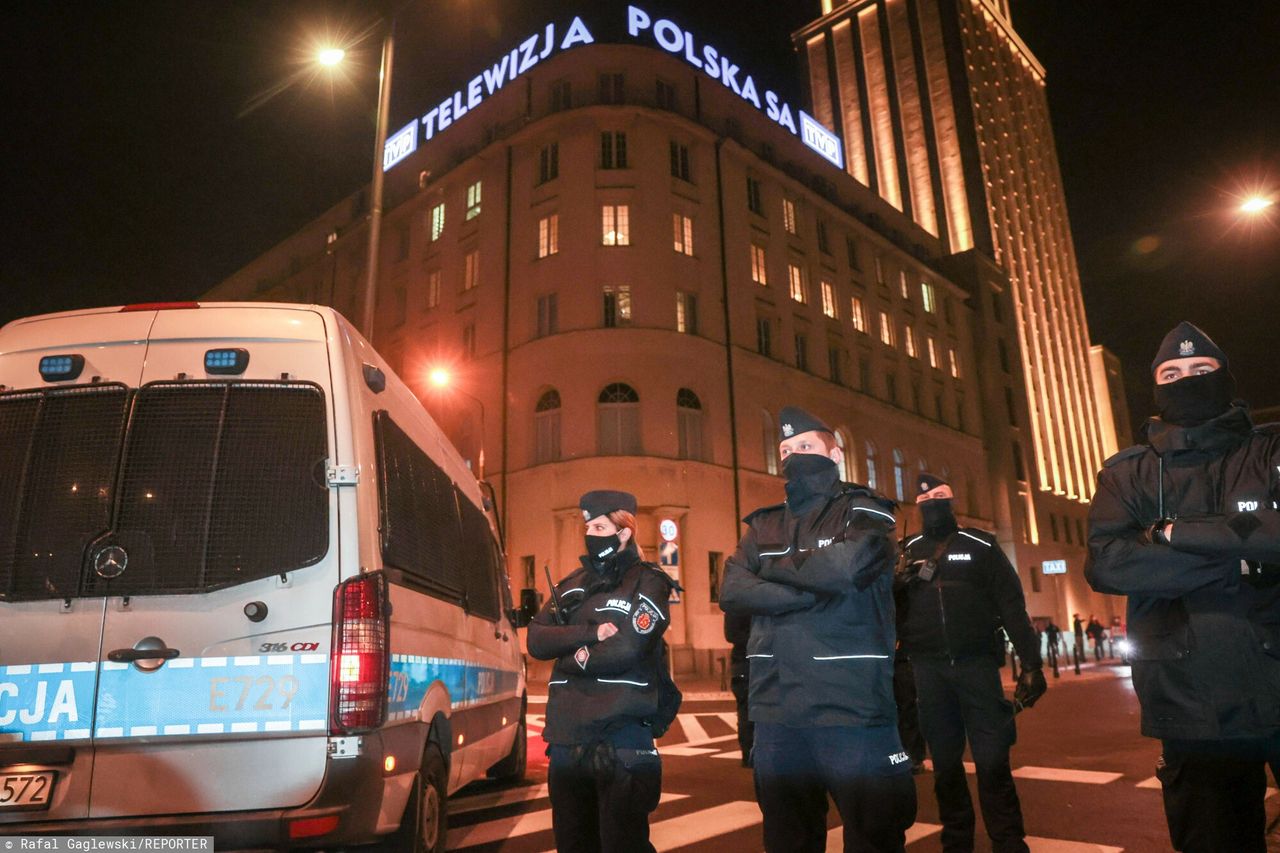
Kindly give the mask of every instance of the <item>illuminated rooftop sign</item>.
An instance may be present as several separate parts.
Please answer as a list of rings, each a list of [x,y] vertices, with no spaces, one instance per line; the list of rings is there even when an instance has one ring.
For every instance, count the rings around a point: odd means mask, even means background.
[[[1067,574],[1067,564],[1065,560],[1047,560],[1042,562],[1042,570],[1044,575]]]
[[[801,139],[803,143],[838,168],[845,168],[840,138],[803,111],[796,111],[776,93],[767,89],[761,94],[752,76],[710,43],[697,41],[693,34],[666,18],[655,20],[642,8],[632,5],[627,8],[627,35],[636,41],[652,39],[662,50],[677,56],[727,88],[762,112],[771,120]],[[419,122],[423,141],[429,141],[539,62],[575,46],[595,43],[595,37],[580,17],[576,17],[561,33],[554,22],[528,38],[423,115],[388,139],[384,153],[384,172],[417,150]]]

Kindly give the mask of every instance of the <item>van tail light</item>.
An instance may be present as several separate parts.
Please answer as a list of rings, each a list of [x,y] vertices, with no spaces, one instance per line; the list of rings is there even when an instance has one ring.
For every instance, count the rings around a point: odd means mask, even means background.
[[[386,722],[388,698],[390,609],[386,576],[380,571],[360,575],[342,582],[335,588],[330,670],[330,734],[340,736],[375,730]]]

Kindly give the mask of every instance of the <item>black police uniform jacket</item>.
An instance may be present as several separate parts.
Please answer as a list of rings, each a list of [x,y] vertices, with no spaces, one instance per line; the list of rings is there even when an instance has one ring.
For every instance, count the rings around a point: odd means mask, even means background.
[[[630,726],[651,724],[658,717],[666,682],[664,646],[661,639],[669,624],[669,596],[673,585],[668,575],[655,565],[641,561],[632,548],[619,552],[620,573],[616,583],[603,582],[587,561],[555,587],[565,625],[557,624],[552,599],[547,602],[528,627],[528,653],[539,660],[556,660],[549,682],[544,740],[552,744],[590,743]],[[618,626],[617,634],[597,642],[597,626],[606,621]]]
[[[1091,510],[1087,580],[1096,591],[1128,595],[1128,638],[1133,644],[1133,683],[1142,708],[1142,733],[1152,737],[1179,739],[1223,739],[1266,736],[1280,729],[1280,564],[1280,439],[1276,426],[1254,428],[1246,408],[1238,404],[1211,421],[1186,429],[1152,418],[1145,427],[1147,444],[1122,451],[1105,462]],[[1175,519],[1171,545],[1153,543],[1146,531],[1162,517]]]
[[[1017,573],[991,533],[963,526],[940,540],[923,533],[913,534],[904,539],[904,561],[908,570],[895,578],[899,639],[908,656],[956,659],[983,655],[993,657],[1003,654],[1002,640],[997,633],[1004,628],[1025,668],[1035,669],[1042,666],[1038,637],[1028,616],[1022,587]],[[947,544],[938,557],[932,579],[920,580],[914,564],[932,559],[942,541]]]
[[[797,517],[784,504],[758,509],[744,520],[749,529],[728,561],[718,603],[727,614],[747,613],[752,616],[747,652],[750,665],[749,712],[751,721],[799,726],[877,726],[897,723],[892,683],[895,636],[892,580],[895,552],[893,502],[861,485],[837,484],[834,494],[816,508]]]

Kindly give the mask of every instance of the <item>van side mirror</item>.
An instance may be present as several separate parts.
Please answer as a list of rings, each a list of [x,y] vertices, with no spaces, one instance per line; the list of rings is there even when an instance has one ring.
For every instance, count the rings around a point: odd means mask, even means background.
[[[526,627],[532,620],[537,613],[539,608],[536,590],[527,588],[521,590],[519,607],[512,610],[512,621],[516,628]]]

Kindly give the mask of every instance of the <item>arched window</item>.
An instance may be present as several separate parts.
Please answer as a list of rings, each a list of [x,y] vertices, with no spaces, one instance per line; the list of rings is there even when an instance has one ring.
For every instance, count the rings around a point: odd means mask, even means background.
[[[856,481],[855,463],[849,452],[850,443],[843,429],[837,429],[834,434],[836,445],[842,451],[842,460],[839,464],[840,478],[847,483]]]
[[[771,475],[777,475],[779,471],[777,440],[773,418],[767,410],[762,410],[761,431],[763,457],[765,470]]]
[[[598,453],[602,455],[637,455],[642,452],[640,434],[639,411],[639,396],[632,387],[623,383],[613,383],[603,388],[599,395],[597,409],[597,423]]]
[[[679,388],[676,398],[678,437],[678,456],[685,459],[700,460],[705,458],[704,451],[702,405],[695,392],[687,388]]]
[[[906,499],[906,488],[905,481],[906,473],[905,456],[901,450],[895,448],[892,453],[893,457],[894,477],[894,484],[897,500],[902,501]]]
[[[561,399],[557,390],[553,388],[544,392],[538,400],[535,409],[535,464],[553,462],[561,459],[560,436],[560,419]]]
[[[877,449],[874,443],[868,440],[865,445],[865,449],[867,486],[872,489],[878,489],[878,481],[877,460],[878,454]]]

